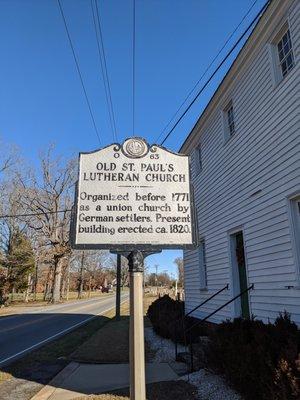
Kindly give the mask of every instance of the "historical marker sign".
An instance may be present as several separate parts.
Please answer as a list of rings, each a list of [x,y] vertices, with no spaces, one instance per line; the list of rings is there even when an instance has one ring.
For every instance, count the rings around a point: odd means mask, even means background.
[[[188,156],[173,153],[157,145],[149,146],[142,138],[128,138],[122,145],[114,144],[100,150],[89,153],[81,153],[79,163],[79,177],[75,205],[75,217],[73,221],[73,247],[78,248],[104,248],[120,250],[131,250],[153,248],[186,248],[193,247],[196,243],[196,233],[190,180],[189,161]]]

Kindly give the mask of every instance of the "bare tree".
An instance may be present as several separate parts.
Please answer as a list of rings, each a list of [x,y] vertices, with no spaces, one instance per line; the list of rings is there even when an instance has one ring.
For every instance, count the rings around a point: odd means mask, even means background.
[[[20,204],[26,213],[36,214],[24,218],[29,227],[38,234],[46,247],[48,246],[53,262],[53,275],[52,302],[58,302],[61,298],[62,275],[64,265],[66,265],[66,257],[70,257],[71,251],[69,244],[70,209],[72,205],[76,170],[74,160],[63,162],[61,158],[53,156],[54,150],[53,146],[49,146],[48,150],[40,156],[40,161],[41,169],[40,174],[36,172],[32,172],[25,176],[19,173],[20,199]]]
[[[175,259],[174,262],[177,266],[178,274],[178,282],[179,284],[183,289],[184,285],[184,269],[183,258],[181,257],[179,257]]]
[[[129,281],[128,262],[127,258],[122,256],[121,259],[121,287],[124,288],[124,286],[128,285]],[[109,261],[110,266],[108,267],[113,278],[116,278],[117,264],[117,258],[110,255],[110,263]]]
[[[78,298],[81,298],[85,289],[88,288],[89,294],[90,296],[91,291],[101,287],[107,279],[111,283],[115,275],[114,268],[114,261],[111,255],[108,251],[90,250],[80,251],[74,250],[72,253],[71,272],[74,278],[75,273],[76,290],[78,291]]]
[[[162,286],[167,287],[165,286],[170,286],[172,281],[170,276],[167,272],[163,272],[156,275],[156,273],[152,273],[148,275],[147,280],[147,284],[150,286]]]
[[[16,146],[9,145],[5,144],[1,139],[0,142],[0,179],[2,180],[4,173],[5,173],[14,169],[17,164],[20,160],[19,152]]]

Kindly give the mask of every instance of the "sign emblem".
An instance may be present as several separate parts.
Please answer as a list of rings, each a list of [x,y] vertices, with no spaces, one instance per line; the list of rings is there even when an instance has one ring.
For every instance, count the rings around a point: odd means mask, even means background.
[[[148,147],[146,143],[143,139],[139,138],[132,138],[125,140],[125,141],[123,145],[123,150],[126,155],[133,158],[139,158],[144,156],[148,151]]]

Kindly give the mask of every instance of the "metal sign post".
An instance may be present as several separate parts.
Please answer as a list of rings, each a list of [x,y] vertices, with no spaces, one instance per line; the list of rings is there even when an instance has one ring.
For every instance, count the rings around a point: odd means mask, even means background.
[[[140,251],[133,251],[128,255],[130,280],[130,350],[130,400],[146,400],[145,383],[145,360],[144,337],[144,324],[143,301],[143,283],[144,261],[144,254]]]
[[[189,156],[174,153],[158,145],[149,145],[143,138],[133,137],[125,140],[123,144],[114,144],[90,153],[80,153],[79,166],[79,175],[75,199],[75,205],[72,217],[71,234],[73,248],[84,250],[91,249],[107,249],[118,254],[118,277],[120,270],[121,254],[128,258],[130,279],[130,400],[145,400],[145,368],[144,345],[143,296],[143,282],[144,258],[152,253],[159,252],[163,249],[188,249],[197,246],[197,231],[192,188],[190,181]],[[119,315],[118,300],[116,314]]]
[[[117,254],[117,267],[116,286],[116,319],[119,320],[120,320],[120,313],[121,295],[121,254]]]

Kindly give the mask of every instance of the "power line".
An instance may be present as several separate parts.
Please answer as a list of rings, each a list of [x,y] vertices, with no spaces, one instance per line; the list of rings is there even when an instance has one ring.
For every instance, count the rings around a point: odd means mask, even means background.
[[[93,4],[93,0],[90,2],[92,10],[94,27],[96,36],[97,46],[101,69],[104,84],[106,100],[109,113],[110,123],[114,140],[117,141],[117,132],[113,105],[110,84],[107,67],[104,45],[99,13],[98,4],[97,0],[94,0],[96,13],[97,17],[97,22],[96,19]],[[97,24],[98,22],[98,30],[97,28]],[[99,35],[97,34],[99,30]]]
[[[70,212],[73,210],[69,209],[65,209],[67,210],[50,211],[46,212],[28,213],[22,214],[0,215],[0,219],[7,218],[11,218],[26,217],[33,216],[46,215],[62,213]]]
[[[136,7],[135,0],[133,0],[133,22],[132,41],[133,60],[132,77],[132,89],[133,101],[132,99],[133,114],[132,118],[133,118],[132,122],[133,130],[133,137],[135,134],[135,50],[136,22]]]
[[[269,3],[272,0],[268,0],[266,4],[262,7],[255,17],[248,26],[233,46],[222,60],[218,65],[205,83],[201,88],[193,99],[189,104],[168,133],[165,137],[161,143],[162,146],[170,136],[175,129],[199,97],[200,95],[208,85],[213,78],[235,49],[246,35],[251,28],[267,7]]]
[[[185,98],[177,109],[176,111],[165,126],[161,133],[160,134],[157,138],[155,142],[157,142],[167,129],[170,124],[174,119],[177,115],[188,99],[209,70],[221,53],[227,45],[236,32],[247,17],[257,2],[257,0],[255,0],[250,7],[239,23],[233,31],[229,36],[223,45],[220,49],[217,54],[210,63],[201,76],[197,81],[192,88],[188,93]]]
[[[84,83],[82,75],[80,69],[78,61],[76,55],[71,37],[68,28],[66,20],[62,6],[60,0],[57,0],[66,31],[73,56],[82,87],[86,101],[95,131],[100,144],[101,146],[101,141],[97,127],[95,121],[91,106]]]
[[[112,118],[114,129],[114,137],[117,142],[117,131],[116,126],[115,117],[112,99],[110,83],[109,79],[105,53],[103,38],[101,26],[100,19],[98,4],[98,0],[95,0],[97,18],[101,43],[101,45],[104,61],[105,73],[108,91]]]

